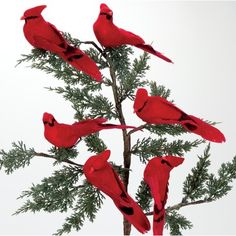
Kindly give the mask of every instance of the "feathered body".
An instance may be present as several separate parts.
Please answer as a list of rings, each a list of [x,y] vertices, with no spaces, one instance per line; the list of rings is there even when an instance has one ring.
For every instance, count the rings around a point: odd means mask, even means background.
[[[90,157],[86,162],[83,167],[83,171],[88,181],[89,182],[111,198],[118,209],[124,216],[136,229],[142,233],[144,233],[150,230],[150,224],[147,218],[139,206],[129,195],[126,191],[123,183],[118,175],[113,169],[110,163],[107,161],[110,155],[110,150],[107,150],[97,155]]]
[[[168,62],[172,62],[172,61],[161,53],[155,50],[151,45],[145,44],[144,40],[139,36],[131,32],[125,30],[116,26],[113,22],[113,13],[111,9],[105,4],[104,3],[100,5],[100,12],[98,17],[96,21],[93,26],[93,29],[96,37],[100,44],[104,46],[105,47],[109,47],[113,48],[118,47],[124,45],[131,45],[137,47],[158,57]]]
[[[58,123],[52,114],[45,112],[43,115],[44,131],[44,135],[45,137],[49,142],[57,147],[61,147],[68,148],[73,147],[81,137],[89,135],[100,131],[104,129],[117,129],[136,128],[133,126],[120,125],[108,124],[104,124],[107,120],[108,119],[104,118],[89,119],[78,122],[76,122],[72,124],[68,124]]]
[[[60,31],[56,27],[50,23],[45,21],[41,14],[41,13],[46,7],[46,5],[42,5],[26,10],[21,18],[23,20],[25,20],[24,28],[23,29],[25,37],[27,40],[33,47],[46,50],[52,52],[56,54],[62,58],[68,63],[74,67],[78,70],[82,71],[92,77],[97,81],[101,81],[102,79],[101,74],[96,64],[89,56],[79,49],[69,45],[69,44],[62,35]]]
[[[174,105],[174,104],[159,96],[149,96],[147,90],[143,88],[139,88],[136,93],[136,97],[135,98],[133,107],[135,112],[139,118],[148,123],[153,124],[179,124],[183,126],[187,130],[201,136],[205,139],[214,142],[224,142],[225,138],[221,131],[211,125],[196,117],[192,115],[189,115]]]
[[[165,222],[165,206],[168,196],[168,183],[170,175],[170,171],[175,167],[176,167],[184,162],[184,158],[172,156],[165,156],[163,157],[155,157],[150,160],[146,166],[144,173],[144,181],[149,185],[151,192],[153,199],[154,197],[153,220],[153,235],[162,235]]]

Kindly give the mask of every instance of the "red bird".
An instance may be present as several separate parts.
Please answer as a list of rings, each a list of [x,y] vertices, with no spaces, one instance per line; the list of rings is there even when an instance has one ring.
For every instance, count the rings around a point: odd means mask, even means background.
[[[154,199],[153,223],[153,235],[163,235],[163,229],[165,221],[165,205],[167,200],[168,188],[168,182],[171,170],[184,162],[184,158],[172,156],[166,156],[164,157],[155,157],[148,162],[144,171],[144,181],[149,185],[151,192],[152,196]]]
[[[201,136],[205,139],[214,142],[220,143],[225,141],[225,137],[218,129],[196,117],[191,115],[187,114],[177,107],[174,104],[159,96],[148,96],[147,90],[143,88],[139,88],[137,91],[136,96],[133,107],[135,112],[139,118],[148,123],[153,124],[181,124],[184,128],[190,132],[192,132]]]
[[[93,26],[93,29],[96,37],[100,44],[104,46],[105,47],[112,47],[112,48],[127,44],[130,45],[135,46],[160,58],[168,62],[172,62],[172,61],[161,53],[157,51],[150,45],[145,44],[144,40],[139,36],[132,33],[123,29],[117,27],[113,22],[113,13],[111,9],[105,4],[104,3],[100,5],[100,12],[98,17],[96,21]]]
[[[58,123],[52,114],[44,112],[43,116],[44,130],[44,135],[45,137],[49,142],[57,147],[60,147],[69,148],[73,147],[82,136],[86,136],[95,133],[104,129],[117,129],[136,128],[133,126],[120,125],[108,124],[102,124],[108,120],[105,118],[88,119],[83,121],[73,123],[72,125],[60,123]]]
[[[150,224],[146,216],[142,210],[139,206],[129,195],[126,191],[124,185],[120,179],[118,175],[113,169],[111,165],[107,161],[110,155],[110,150],[107,150],[95,156],[91,156],[86,162],[83,167],[83,171],[88,181],[93,185],[99,189],[111,198],[116,206],[124,216],[136,229],[142,233],[144,233],[150,230]]]
[[[58,55],[62,58],[67,62],[78,70],[82,71],[92,77],[97,81],[101,81],[102,79],[101,74],[95,62],[87,55],[79,49],[69,45],[61,33],[55,26],[50,23],[45,21],[41,14],[41,13],[47,5],[42,5],[26,10],[20,20],[25,20],[24,28],[23,29],[25,37],[27,40],[33,47],[42,49],[47,50],[54,53]]]

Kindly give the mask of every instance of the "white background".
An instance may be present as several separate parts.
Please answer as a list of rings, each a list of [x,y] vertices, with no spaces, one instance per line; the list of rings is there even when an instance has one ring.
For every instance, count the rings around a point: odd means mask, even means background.
[[[211,171],[215,173],[221,164],[231,160],[236,153],[235,111],[236,41],[236,2],[170,2],[148,1],[106,1],[114,13],[114,21],[117,25],[142,36],[145,40],[174,61],[173,65],[165,62],[152,56],[150,63],[151,69],[147,76],[159,84],[163,84],[172,90],[172,97],[177,105],[185,111],[198,117],[223,122],[216,126],[225,134],[227,142],[223,144],[211,144],[211,158],[212,164]],[[19,20],[25,10],[36,5],[47,4],[48,6],[43,13],[45,19],[56,25],[58,29],[65,31],[82,40],[96,40],[92,30],[92,25],[96,19],[99,12],[100,1],[95,0],[79,1],[72,0],[62,1],[34,1],[24,0],[20,1],[12,0],[1,3],[1,39],[0,116],[0,149],[10,149],[12,141],[23,140],[29,147],[33,147],[38,151],[46,151],[51,146],[43,137],[42,113],[46,111],[51,112],[60,121],[66,123],[73,123],[73,111],[68,102],[58,95],[48,92],[44,87],[58,85],[57,80],[40,71],[27,68],[26,65],[15,66],[20,54],[29,53],[32,48],[24,38],[22,29],[24,22]],[[0,172],[0,235],[52,235],[62,224],[67,214],[54,213],[50,214],[44,212],[35,214],[28,213],[17,216],[11,216],[14,211],[22,205],[23,201],[16,199],[22,191],[28,189],[32,183],[39,183],[42,178],[51,174],[55,170],[51,160],[36,157],[29,167],[19,170],[8,176],[4,173]],[[234,181],[234,188],[228,196],[213,203],[184,208],[179,211],[194,223],[194,229],[183,232],[190,235],[201,234],[236,234],[234,213],[235,209],[236,185]],[[122,235],[122,216],[108,198],[94,223],[86,222],[84,228],[76,235]],[[197,161],[196,155],[201,153],[205,146],[203,145],[199,149],[187,154],[184,164],[172,172],[170,183],[169,199],[167,205],[172,205],[181,201],[182,182],[187,174]],[[105,131],[101,133],[106,140],[115,140],[108,145],[112,152],[111,159],[121,163],[121,150],[118,143],[120,132],[113,139],[113,132]],[[133,160],[134,165],[131,177],[131,196],[137,186],[141,171],[136,171],[135,165],[138,161]],[[89,154],[80,150],[81,158],[78,157],[77,163],[84,163]],[[135,119],[135,126],[142,123],[139,119]],[[135,53],[140,54],[141,50],[137,49]],[[137,231],[133,229],[133,233],[137,235]]]

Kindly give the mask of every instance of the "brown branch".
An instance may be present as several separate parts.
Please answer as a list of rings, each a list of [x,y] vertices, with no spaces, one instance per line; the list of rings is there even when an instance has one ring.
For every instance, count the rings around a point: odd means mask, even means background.
[[[144,124],[139,126],[138,127],[131,130],[126,134],[129,136],[135,132],[140,131],[141,130],[142,132],[142,129],[146,127],[147,123]]]
[[[81,44],[90,44],[94,46],[101,54],[106,60],[106,55],[105,57],[104,52],[94,41],[80,41]]]
[[[35,156],[43,157],[57,160],[58,162],[58,160],[55,156],[40,152],[40,153],[35,152],[34,155]],[[83,167],[83,165],[81,165],[72,161],[68,159],[63,160],[61,161],[72,165],[74,165],[79,167]]]
[[[204,199],[200,200],[191,202],[181,202],[172,206],[166,208],[166,212],[169,212],[175,210],[179,210],[180,208],[188,206],[201,204],[211,202],[214,200],[212,199]],[[153,215],[153,211],[145,213],[145,215],[150,216],[148,215]]]
[[[109,65],[110,74],[112,81],[112,88],[115,105],[118,115],[119,120],[121,125],[126,125],[125,119],[122,108],[121,101],[120,99],[119,101],[119,96],[117,87],[115,70],[113,67],[112,62],[108,59],[110,58],[106,58]],[[131,147],[131,139],[130,135],[127,135],[127,130],[123,128],[122,132],[123,136],[123,146],[124,144],[123,158],[124,168],[129,169],[130,169],[131,161],[131,151],[130,153]],[[127,221],[125,217],[123,217],[123,234],[126,235],[130,235],[131,229],[131,224]],[[128,171],[124,173],[122,177],[125,189],[128,191],[129,177],[129,171]]]

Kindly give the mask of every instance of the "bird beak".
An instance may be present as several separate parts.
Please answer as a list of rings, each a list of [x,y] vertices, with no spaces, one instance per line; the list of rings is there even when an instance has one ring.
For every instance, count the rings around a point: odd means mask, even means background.
[[[111,12],[110,10],[107,14],[110,16],[114,15],[113,14],[112,10]]]
[[[20,20],[24,20],[25,19],[24,14],[20,19]]]

